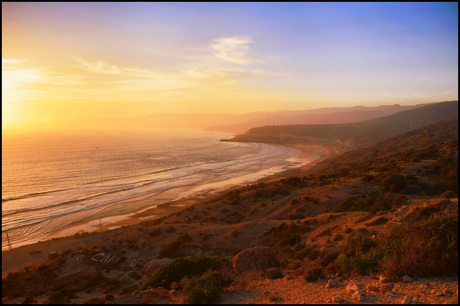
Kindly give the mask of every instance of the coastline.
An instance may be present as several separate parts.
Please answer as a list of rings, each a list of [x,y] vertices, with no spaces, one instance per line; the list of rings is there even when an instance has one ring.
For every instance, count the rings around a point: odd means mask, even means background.
[[[67,249],[78,248],[84,245],[99,243],[109,231],[115,235],[121,232],[127,236],[135,235],[138,224],[157,219],[192,205],[208,197],[215,196],[226,191],[233,186],[239,186],[249,183],[264,182],[277,180],[295,175],[304,175],[313,170],[318,163],[334,155],[332,148],[316,145],[293,144],[284,146],[300,150],[299,159],[311,158],[314,153],[317,158],[304,165],[279,172],[251,181],[231,179],[231,184],[218,184],[211,189],[200,186],[188,186],[168,191],[175,195],[165,194],[164,196],[175,196],[173,200],[158,204],[152,203],[152,196],[144,196],[123,201],[117,204],[134,204],[140,207],[146,206],[148,207],[132,213],[116,215],[102,219],[103,234],[100,233],[99,219],[77,224],[66,230],[57,233],[47,240],[20,246],[8,251],[2,251],[2,278],[13,272],[19,271],[26,267],[38,264],[47,260],[50,252],[57,252]]]

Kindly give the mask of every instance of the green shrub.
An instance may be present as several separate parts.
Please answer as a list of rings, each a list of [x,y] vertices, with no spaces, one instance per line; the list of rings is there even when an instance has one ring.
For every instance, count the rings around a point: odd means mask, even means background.
[[[196,256],[176,259],[160,269],[160,270],[150,277],[140,286],[140,290],[145,290],[149,288],[162,287],[169,289],[172,282],[179,282],[186,275],[190,280],[192,277],[201,275],[209,270],[219,270],[231,266],[230,262],[230,258],[226,257],[201,255],[197,257]]]
[[[404,222],[394,227],[389,233],[382,236],[378,243],[379,252],[384,255],[386,259],[392,258],[392,263],[397,267],[389,267],[387,262],[385,268],[388,270],[392,270],[400,276],[406,274],[427,277],[457,274],[458,264],[458,216],[435,216],[425,219],[408,222]]]
[[[367,254],[372,248],[376,246],[376,243],[371,239],[370,239],[368,234],[363,231],[359,231],[349,234],[348,238],[341,248],[342,253],[352,257],[358,257]]]
[[[368,275],[377,268],[383,255],[377,252],[371,252],[371,253],[361,256],[352,259],[351,262],[352,267],[360,274],[363,275]]]
[[[222,271],[215,271],[210,273],[204,274],[201,278],[190,281],[187,285],[184,290],[186,296],[184,301],[188,304],[203,304],[214,303],[218,302],[220,297],[219,290],[229,285],[232,281],[232,279],[228,277],[225,277]]]

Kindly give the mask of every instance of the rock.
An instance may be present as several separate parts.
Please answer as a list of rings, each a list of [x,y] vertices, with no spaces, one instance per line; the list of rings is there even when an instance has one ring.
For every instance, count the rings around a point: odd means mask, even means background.
[[[287,282],[289,280],[294,278],[295,277],[291,274],[289,274],[284,277],[284,281]]]
[[[178,295],[178,291],[173,289],[169,291],[170,296],[173,297],[177,296]]]
[[[180,288],[180,285],[176,282],[172,282],[170,286],[170,287],[172,290],[176,290]]]
[[[361,283],[349,283],[346,287],[346,291],[348,292],[355,291],[359,291],[364,289],[366,287]]]
[[[411,282],[414,280],[410,277],[406,275],[405,274],[402,278],[402,281],[406,283]]]
[[[362,302],[364,299],[364,294],[358,291],[356,291],[352,294],[352,298],[354,302]]]
[[[380,286],[380,291],[383,293],[387,292],[393,289],[394,287],[394,285],[390,283],[386,283],[388,284],[384,284]]]
[[[387,283],[390,281],[384,276],[380,276],[379,279],[379,283]]]
[[[144,265],[142,272],[143,271],[144,274],[149,274],[147,275],[153,274],[153,273],[155,269],[154,259],[153,259],[149,261]]]
[[[263,273],[270,268],[276,268],[281,269],[281,264],[278,257],[275,249],[271,247],[263,246],[256,246],[258,247],[249,248],[237,254],[232,260],[232,265],[234,270],[236,274],[240,275],[244,272],[253,271],[259,271]]]
[[[266,270],[265,275],[266,278],[275,279],[284,277],[280,269],[276,267],[272,268],[270,268]]]
[[[337,279],[329,279],[326,285],[327,288],[332,288],[338,285],[338,283]]]
[[[367,290],[368,292],[372,291],[377,292],[379,291],[379,288],[375,286],[369,285],[367,286]]]
[[[344,299],[340,296],[334,296],[332,299],[334,303],[340,303],[344,301]]]
[[[413,299],[413,296],[411,295],[406,295],[402,300],[402,304],[411,304]]]
[[[57,258],[58,257],[58,253],[54,251],[52,253],[51,251],[48,255],[48,259],[50,260],[53,260]]]
[[[190,281],[190,279],[186,276],[184,276],[179,283],[179,284],[181,288],[185,288],[186,286]]]

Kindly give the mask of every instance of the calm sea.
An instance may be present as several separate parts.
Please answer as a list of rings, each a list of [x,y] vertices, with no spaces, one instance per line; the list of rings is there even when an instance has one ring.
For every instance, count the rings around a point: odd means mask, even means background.
[[[245,176],[253,179],[299,165],[298,155],[299,151],[289,148],[258,143],[244,143],[222,142],[218,140],[232,136],[226,134],[193,130],[95,130],[49,134],[2,136],[2,250],[7,246],[6,231],[13,247],[41,240],[78,222],[116,214],[120,212],[120,206],[114,205],[121,201],[148,195],[156,198],[158,203],[174,200],[161,195],[186,186],[211,186],[220,182],[233,181]],[[144,207],[131,207],[125,204],[122,211],[129,214]]]

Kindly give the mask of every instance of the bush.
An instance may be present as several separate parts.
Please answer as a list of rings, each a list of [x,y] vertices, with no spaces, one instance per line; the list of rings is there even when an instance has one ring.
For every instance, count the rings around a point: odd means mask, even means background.
[[[160,256],[165,257],[171,257],[175,256],[180,247],[181,246],[185,243],[193,241],[192,240],[192,238],[189,234],[185,233],[178,237],[173,241],[164,247],[159,251]]]
[[[343,253],[349,256],[354,257],[358,257],[367,254],[372,248],[376,246],[376,244],[373,240],[369,238],[369,233],[362,231],[358,231],[350,234],[347,240],[344,244],[341,249]]]
[[[435,216],[428,219],[404,222],[394,227],[388,234],[384,235],[379,239],[378,248],[379,252],[384,255],[384,260],[389,261],[396,266],[391,268],[387,262],[381,267],[400,276],[405,274],[426,277],[458,274],[458,220],[457,216],[445,217],[447,216]]]
[[[190,279],[195,276],[198,276],[203,274],[209,270],[219,270],[227,267],[231,267],[230,258],[226,257],[201,255],[197,257],[193,256],[193,257],[180,258],[176,259],[165,266],[149,278],[140,286],[140,290],[145,290],[149,288],[162,287],[169,289],[172,282],[179,282],[185,275]]]
[[[310,282],[314,281],[320,278],[322,273],[322,266],[315,262],[312,262],[309,267],[305,270],[303,274],[303,279],[304,277],[305,281]]]
[[[364,211],[366,207],[366,202],[361,199],[355,196],[349,196],[344,202],[333,209],[333,212],[345,212],[360,211]]]
[[[187,285],[184,290],[186,296],[184,301],[188,304],[201,304],[216,303],[220,299],[219,290],[229,285],[232,281],[232,279],[228,277],[225,277],[222,271],[213,271],[215,272],[208,273],[204,275],[200,278],[195,280],[190,281]]]
[[[407,183],[405,177],[401,175],[397,174],[388,174],[382,181],[380,185],[381,188],[385,191],[395,192],[399,192],[403,190],[406,187]]]

